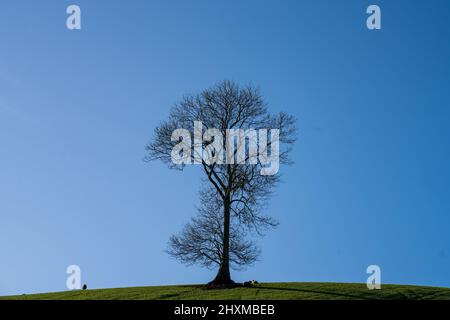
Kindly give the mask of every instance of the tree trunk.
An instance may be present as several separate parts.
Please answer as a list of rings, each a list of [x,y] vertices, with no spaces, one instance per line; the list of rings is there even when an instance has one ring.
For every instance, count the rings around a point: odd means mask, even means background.
[[[212,281],[207,284],[210,286],[219,287],[221,286],[226,287],[234,284],[234,282],[231,278],[230,274],[229,257],[229,241],[230,237],[229,233],[230,229],[230,198],[229,196],[224,199],[224,219],[223,242],[222,261],[218,272],[216,276]]]

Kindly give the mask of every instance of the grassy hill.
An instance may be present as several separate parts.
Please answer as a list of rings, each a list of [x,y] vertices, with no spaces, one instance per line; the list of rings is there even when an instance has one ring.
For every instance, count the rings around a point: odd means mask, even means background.
[[[323,300],[336,299],[360,299],[364,300],[371,299],[408,299],[416,300],[443,299],[450,300],[450,288],[396,285],[382,285],[382,290],[368,290],[365,284],[329,283],[300,283],[262,283],[250,288],[243,287],[221,290],[208,290],[200,285],[159,286],[88,290],[82,291],[71,291],[2,297],[0,299],[33,299],[56,300],[108,300],[112,299],[121,300],[131,299],[170,300],[220,300],[224,299],[237,300],[246,299],[253,300],[276,299],[297,299],[312,300],[319,299]]]

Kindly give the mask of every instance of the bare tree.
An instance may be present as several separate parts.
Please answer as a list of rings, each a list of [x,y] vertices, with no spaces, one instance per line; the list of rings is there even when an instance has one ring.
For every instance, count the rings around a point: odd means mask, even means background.
[[[276,115],[270,115],[258,89],[251,85],[241,87],[232,81],[223,81],[197,95],[186,96],[172,108],[168,119],[155,129],[153,140],[145,147],[148,153],[146,160],[162,160],[171,168],[182,170],[191,159],[191,152],[205,174],[198,217],[193,218],[180,235],[170,237],[168,253],[184,263],[190,264],[197,263],[210,267],[218,264],[219,269],[216,277],[208,284],[212,286],[225,286],[233,284],[230,274],[230,266],[237,268],[250,264],[256,260],[259,252],[254,243],[245,239],[245,235],[251,231],[261,236],[265,230],[276,226],[278,222],[262,213],[274,188],[280,180],[279,174],[263,174],[269,164],[263,160],[274,154],[272,147],[277,147],[277,162],[290,164],[288,156],[295,139],[295,121],[293,117],[283,113]],[[194,133],[194,143],[190,136],[174,138],[173,133],[181,128]],[[175,145],[183,145],[182,151],[174,154],[183,156],[184,162],[173,161]],[[231,133],[235,130],[245,138],[238,141],[236,146]],[[278,134],[267,138],[267,129],[277,130]],[[194,121],[201,121],[203,125],[200,129],[194,125]],[[252,141],[257,143],[258,149],[252,148]],[[195,138],[196,133],[203,137],[200,141]],[[210,129],[214,129],[215,134],[211,135]],[[222,137],[226,137],[226,142],[222,143]],[[227,161],[220,161],[223,157]],[[253,133],[260,132],[259,136]]]

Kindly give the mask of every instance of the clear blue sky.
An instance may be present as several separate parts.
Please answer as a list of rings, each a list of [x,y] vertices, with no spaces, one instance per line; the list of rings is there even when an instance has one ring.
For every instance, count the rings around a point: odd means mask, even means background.
[[[280,226],[259,242],[263,250],[260,262],[243,272],[233,273],[235,280],[284,281],[327,281],[366,282],[366,266],[378,263],[382,272],[382,282],[450,286],[450,59],[450,2],[445,0],[425,1],[204,1],[2,1],[0,12],[0,294],[10,294],[65,290],[67,265],[76,264],[82,268],[82,282],[93,288],[207,282],[216,272],[179,264],[164,253],[169,235],[179,231],[195,212],[200,175],[198,166],[184,172],[170,171],[161,163],[143,163],[144,145],[150,140],[154,127],[167,116],[169,108],[186,93],[195,93],[223,79],[259,85],[273,112],[286,111],[298,117],[299,137],[293,155],[295,165],[279,169],[284,178],[267,212],[280,220]],[[66,7],[74,2],[82,7],[82,31],[66,30]],[[374,3],[382,8],[382,31],[369,31],[366,27],[366,7]]]

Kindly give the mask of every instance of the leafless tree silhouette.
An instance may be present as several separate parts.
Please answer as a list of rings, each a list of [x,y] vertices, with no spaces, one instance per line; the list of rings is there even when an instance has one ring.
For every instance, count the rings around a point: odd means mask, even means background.
[[[262,212],[266,206],[274,188],[280,180],[279,174],[263,175],[260,170],[267,166],[256,158],[252,158],[252,151],[249,145],[253,136],[249,135],[241,147],[225,143],[220,150],[213,150],[209,155],[215,159],[219,156],[231,151],[234,160],[240,147],[246,151],[244,161],[226,162],[222,163],[201,158],[200,165],[205,175],[200,197],[201,203],[198,216],[193,218],[179,235],[170,237],[168,253],[182,262],[188,264],[198,263],[207,267],[220,266],[217,275],[209,284],[210,286],[225,287],[233,284],[230,274],[230,267],[239,268],[252,263],[258,258],[259,250],[252,241],[246,239],[249,232],[262,235],[266,229],[275,227],[278,223],[272,218]],[[251,85],[242,87],[232,81],[223,81],[197,95],[186,96],[172,108],[168,119],[155,129],[153,140],[145,147],[148,153],[146,160],[162,160],[171,168],[182,170],[186,164],[175,164],[172,160],[172,150],[176,144],[180,144],[182,139],[172,142],[172,134],[176,129],[183,128],[191,132],[195,131],[194,121],[202,121],[205,130],[212,128],[218,129],[224,138],[230,129],[254,130],[265,129],[279,129],[279,163],[290,164],[289,155],[292,145],[295,141],[295,118],[282,112],[271,116],[258,89]],[[257,153],[268,152],[274,141],[268,139],[264,145],[266,150],[259,148]],[[212,144],[216,137],[199,142],[203,149]],[[196,145],[194,140],[192,147],[195,156]]]

